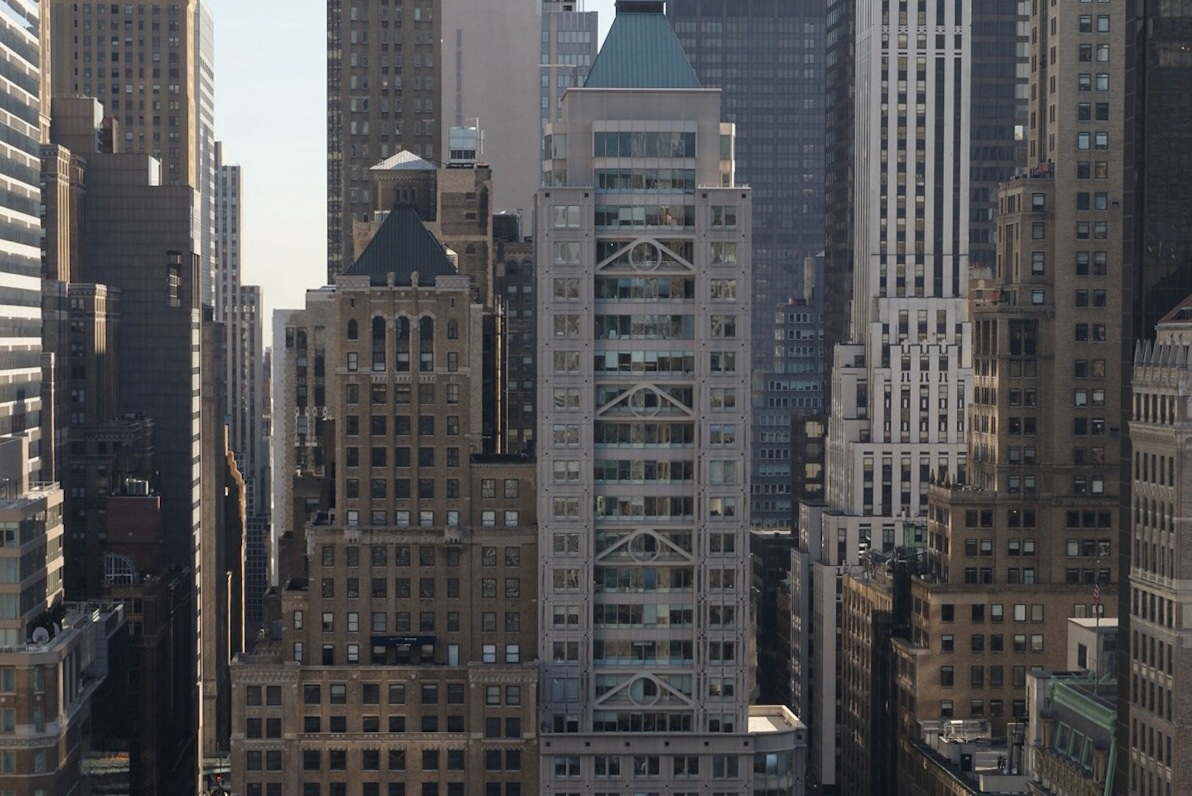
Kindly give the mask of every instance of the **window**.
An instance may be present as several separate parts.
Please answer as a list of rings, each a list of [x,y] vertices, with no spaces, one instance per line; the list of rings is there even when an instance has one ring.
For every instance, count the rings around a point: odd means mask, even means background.
[[[711,225],[715,228],[734,228],[737,224],[737,206],[728,206],[714,205],[711,209]]]

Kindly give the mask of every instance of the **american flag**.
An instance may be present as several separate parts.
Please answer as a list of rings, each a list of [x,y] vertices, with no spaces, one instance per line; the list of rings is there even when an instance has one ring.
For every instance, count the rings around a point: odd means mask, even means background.
[[[1099,606],[1101,605],[1101,590],[1100,583],[1098,582],[1094,584],[1093,593],[1093,599],[1094,605]]]

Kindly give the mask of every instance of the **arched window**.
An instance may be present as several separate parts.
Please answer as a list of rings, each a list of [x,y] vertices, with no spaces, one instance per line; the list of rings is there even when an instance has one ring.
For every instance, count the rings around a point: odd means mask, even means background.
[[[534,275],[534,267],[532,262],[528,260],[524,260],[522,266],[522,272],[524,277],[528,278],[532,278]]]
[[[447,322],[447,339],[451,340],[455,340],[459,338],[459,326],[458,321],[452,319]]]
[[[105,577],[110,583],[133,584],[137,579],[137,570],[130,558],[121,554],[105,553]]]
[[[396,322],[396,349],[395,370],[406,372],[410,371],[410,323],[408,318],[399,317]]]
[[[385,370],[385,343],[386,327],[385,320],[381,317],[374,317],[372,321],[372,371],[376,372]]]
[[[348,321],[347,330],[347,340],[358,340],[358,323],[354,318]]]
[[[434,319],[429,316],[425,316],[420,319],[419,327],[420,349],[420,372],[431,372],[434,368],[433,356],[434,352]]]
[[[468,243],[465,249],[465,254],[476,254],[476,247],[474,244]]]

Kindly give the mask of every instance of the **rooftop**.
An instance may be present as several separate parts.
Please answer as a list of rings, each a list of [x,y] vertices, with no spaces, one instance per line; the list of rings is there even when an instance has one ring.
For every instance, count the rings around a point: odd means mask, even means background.
[[[701,85],[664,11],[665,3],[648,0],[618,0],[616,17],[585,82],[584,88],[656,89],[699,89]]]
[[[749,709],[748,730],[751,735],[787,732],[793,730],[806,729],[805,725],[790,709],[780,705],[751,705]]]
[[[437,171],[437,167],[430,162],[406,150],[402,150],[371,167],[371,171]]]
[[[389,285],[389,275],[393,274],[395,286],[411,286],[415,273],[421,285],[433,285],[436,277],[458,275],[457,271],[442,245],[424,225],[413,207],[400,204],[390,212],[362,254],[343,274],[351,276],[369,276],[371,286],[378,287]]]

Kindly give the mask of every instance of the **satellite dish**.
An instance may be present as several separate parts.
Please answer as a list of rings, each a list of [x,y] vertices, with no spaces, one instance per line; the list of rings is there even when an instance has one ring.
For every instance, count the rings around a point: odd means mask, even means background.
[[[44,627],[37,627],[32,634],[32,641],[36,644],[46,644],[50,639],[49,631]]]

